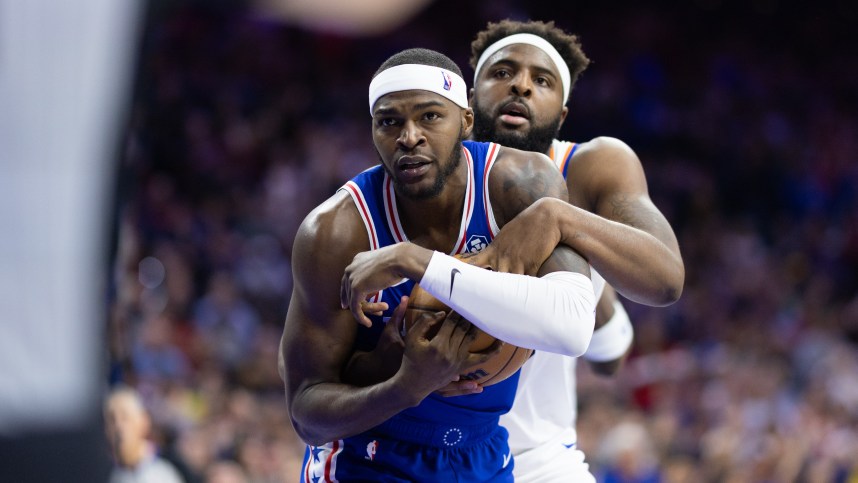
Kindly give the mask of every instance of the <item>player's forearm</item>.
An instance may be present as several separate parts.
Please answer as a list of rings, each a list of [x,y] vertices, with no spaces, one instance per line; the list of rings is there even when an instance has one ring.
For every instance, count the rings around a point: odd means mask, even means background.
[[[393,376],[401,363],[402,357],[402,352],[394,353],[382,353],[378,350],[366,352],[356,352],[346,366],[342,374],[342,378],[346,383],[361,387],[372,385],[386,380]]]
[[[290,415],[297,434],[302,440],[311,445],[318,445],[356,435],[377,426],[403,410],[417,405],[428,393],[416,396],[409,386],[402,382],[403,378],[395,377],[384,382],[363,388],[336,383],[321,383],[308,387],[295,397],[290,408]]]
[[[556,202],[550,205],[561,235],[561,241],[583,255],[595,269],[599,271],[608,282],[627,298],[643,304],[657,306],[669,305],[677,300],[681,294],[684,282],[684,265],[676,247],[672,247],[646,231],[601,217],[571,205]]]
[[[435,252],[420,283],[425,290],[455,310],[485,332],[499,339],[518,346],[579,357],[589,345],[594,325],[595,297],[590,279],[581,273],[561,272],[551,273],[542,278],[514,274],[494,272],[470,265],[443,254]]]

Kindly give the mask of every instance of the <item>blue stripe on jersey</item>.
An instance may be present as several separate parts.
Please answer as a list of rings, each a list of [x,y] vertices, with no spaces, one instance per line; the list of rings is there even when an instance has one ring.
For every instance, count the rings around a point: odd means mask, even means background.
[[[571,165],[571,160],[579,145],[578,143],[575,143],[566,160],[565,161],[564,167],[562,173],[563,178],[567,180],[567,174],[570,163]]]

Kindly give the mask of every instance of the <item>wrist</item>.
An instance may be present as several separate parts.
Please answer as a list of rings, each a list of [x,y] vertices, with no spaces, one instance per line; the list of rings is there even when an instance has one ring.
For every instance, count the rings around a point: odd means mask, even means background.
[[[578,242],[584,235],[580,230],[582,218],[584,211],[580,208],[575,206],[570,203],[561,205],[557,204],[553,205],[551,224],[552,228],[557,231],[558,242],[568,246],[576,250]]]
[[[400,252],[395,260],[397,271],[402,277],[418,281],[422,278],[434,252],[410,242],[405,242],[400,244]]]
[[[544,217],[539,222],[539,226],[546,230],[550,230],[553,237],[558,243],[562,242],[562,231],[560,228],[563,210],[567,209],[568,203],[556,198],[546,197],[540,199],[535,203]]]
[[[421,379],[408,375],[404,363],[397,372],[390,380],[392,387],[392,391],[404,406],[409,407],[414,407],[420,404],[432,391],[420,388],[419,384],[414,383]]]

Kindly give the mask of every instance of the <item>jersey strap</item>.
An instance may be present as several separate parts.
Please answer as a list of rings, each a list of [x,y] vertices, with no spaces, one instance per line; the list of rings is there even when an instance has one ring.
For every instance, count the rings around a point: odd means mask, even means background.
[[[548,154],[566,180],[568,167],[572,157],[577,149],[578,145],[577,143],[566,141],[560,141],[555,139],[553,142]]]

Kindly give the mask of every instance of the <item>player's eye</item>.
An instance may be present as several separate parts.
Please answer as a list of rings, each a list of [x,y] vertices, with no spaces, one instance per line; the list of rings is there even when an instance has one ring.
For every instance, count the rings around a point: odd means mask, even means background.
[[[503,79],[511,77],[511,75],[508,70],[503,69],[499,69],[495,71],[494,76],[496,78]]]
[[[434,112],[428,112],[424,114],[424,119],[427,120],[431,121],[439,119],[441,117],[438,113]]]
[[[378,120],[378,125],[382,127],[386,127],[395,126],[397,123],[396,119],[392,118],[382,118]]]
[[[550,83],[549,79],[543,76],[540,76],[535,79],[535,82],[539,85],[544,86],[548,86],[551,84]]]

